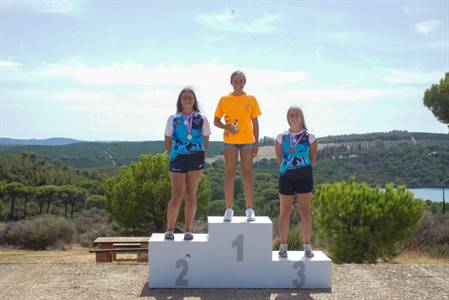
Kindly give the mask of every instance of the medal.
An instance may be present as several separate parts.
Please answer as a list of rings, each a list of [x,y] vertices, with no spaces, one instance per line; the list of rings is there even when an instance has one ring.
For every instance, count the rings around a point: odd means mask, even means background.
[[[192,126],[193,118],[194,113],[193,112],[189,115],[184,114],[183,116],[185,121],[184,122],[184,123],[187,128],[188,136],[187,134],[187,139],[190,140],[192,139],[192,133],[191,135],[192,130]]]
[[[305,133],[304,131],[301,135],[293,145],[293,134],[291,129],[289,130],[290,144],[290,153],[294,154],[295,146],[301,142],[304,137]]]

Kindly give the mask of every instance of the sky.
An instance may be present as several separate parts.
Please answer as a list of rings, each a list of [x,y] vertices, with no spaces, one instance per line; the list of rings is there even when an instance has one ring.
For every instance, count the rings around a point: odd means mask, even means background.
[[[68,1],[0,0],[0,137],[19,138],[39,138],[64,137],[93,141],[125,140],[130,141],[162,140],[167,117],[175,112],[177,96],[184,86],[194,86],[201,110],[211,122],[220,97],[233,91],[228,79],[234,70],[243,70],[247,75],[246,93],[256,96],[262,113],[259,119],[261,136],[273,137],[287,129],[286,112],[290,105],[299,105],[303,110],[309,131],[318,136],[398,130],[447,133],[449,128],[438,121],[423,104],[423,92],[449,72],[449,0],[397,1],[376,0],[280,1],[130,1],[82,0]],[[211,140],[222,140],[222,131],[213,126]]]

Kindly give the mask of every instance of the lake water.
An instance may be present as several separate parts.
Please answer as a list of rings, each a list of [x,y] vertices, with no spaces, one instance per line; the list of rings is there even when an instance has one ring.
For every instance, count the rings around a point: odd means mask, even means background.
[[[417,188],[415,189],[407,189],[412,192],[413,192],[416,198],[419,198],[436,202],[442,202],[443,200],[443,193],[442,188]],[[445,187],[445,199],[448,204],[449,202],[449,189]]]

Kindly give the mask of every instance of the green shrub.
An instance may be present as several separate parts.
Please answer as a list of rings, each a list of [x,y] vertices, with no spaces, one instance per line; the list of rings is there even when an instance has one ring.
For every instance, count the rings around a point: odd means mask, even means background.
[[[303,249],[303,238],[301,229],[297,227],[289,230],[288,237],[288,250],[293,250],[302,251]],[[279,250],[280,242],[280,241],[279,237],[277,237],[273,239],[273,250],[275,251]]]
[[[4,219],[5,221],[8,214],[8,210],[5,207],[1,201],[0,202],[0,222],[4,221]]]
[[[210,201],[208,205],[208,215],[211,216],[220,216],[224,213],[226,206],[225,200],[213,200],[215,201]]]
[[[5,243],[21,248],[37,250],[43,250],[49,247],[57,247],[59,248],[70,243],[73,239],[75,232],[75,228],[72,222],[64,218],[50,215],[43,215],[30,220],[26,220],[14,222],[8,222],[2,233],[3,237],[0,237]]]
[[[101,210],[99,209],[104,209],[106,205],[106,197],[105,197],[101,195],[92,195],[88,197],[86,201],[85,206],[88,209],[95,208]]]
[[[449,214],[443,214],[439,213],[435,214],[430,213],[426,213],[419,223],[417,227],[413,230],[411,238],[405,246],[406,249],[413,250],[417,250],[439,258],[442,257],[449,257]]]
[[[113,236],[117,234],[113,229],[112,221],[109,215],[103,210],[92,209],[84,211],[74,220],[77,233],[76,238],[77,242],[82,246],[87,247],[92,246],[95,239],[100,236]]]
[[[171,191],[168,170],[168,157],[165,155],[141,155],[138,161],[128,166],[121,168],[117,176],[108,179],[105,183],[105,193],[107,200],[106,207],[111,214],[114,220],[126,233],[133,234],[148,234],[153,231],[164,231],[166,226],[166,213]],[[203,177],[199,184],[197,199],[197,209],[196,218],[200,219],[205,218],[210,193],[207,178]],[[178,223],[182,222],[183,218],[181,207]]]
[[[6,232],[7,228],[6,223],[4,223],[0,222],[0,245],[5,244],[6,244]]]
[[[314,229],[320,240],[326,240],[333,259],[336,263],[374,263],[381,259],[388,259],[395,255],[399,247],[399,242],[406,240],[410,237],[411,232],[422,216],[424,209],[424,202],[415,199],[412,193],[402,186],[395,189],[393,184],[387,184],[385,191],[371,188],[362,183],[358,183],[353,178],[347,183],[325,184],[318,186],[314,194],[313,209]]]

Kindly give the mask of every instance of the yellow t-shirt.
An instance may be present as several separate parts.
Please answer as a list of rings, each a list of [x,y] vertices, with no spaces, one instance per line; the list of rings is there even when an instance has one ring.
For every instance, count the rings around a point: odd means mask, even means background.
[[[221,97],[215,112],[215,117],[221,119],[224,115],[224,118],[226,125],[230,125],[234,124],[238,129],[238,133],[232,133],[227,130],[225,130],[223,134],[224,138],[224,143],[235,144],[247,144],[254,143],[255,139],[251,120],[261,115],[261,113],[256,97],[244,94],[240,96],[234,96],[232,93],[228,95]]]

